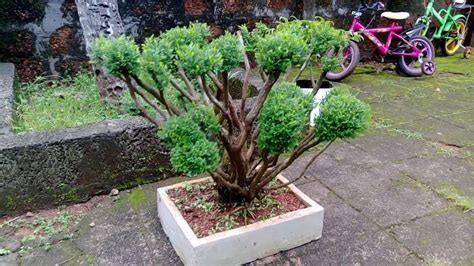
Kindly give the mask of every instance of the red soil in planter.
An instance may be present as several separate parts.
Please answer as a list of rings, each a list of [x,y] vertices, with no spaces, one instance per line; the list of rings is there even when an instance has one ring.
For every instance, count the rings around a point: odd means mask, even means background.
[[[242,206],[219,203],[219,197],[217,192],[214,187],[214,183],[210,181],[200,183],[189,184],[182,187],[173,189],[168,191],[168,195],[192,229],[198,238],[205,237],[216,233],[225,231],[251,224],[287,213],[301,209],[306,208],[304,204],[292,191],[287,188],[269,191],[262,199],[256,200],[246,208]]]

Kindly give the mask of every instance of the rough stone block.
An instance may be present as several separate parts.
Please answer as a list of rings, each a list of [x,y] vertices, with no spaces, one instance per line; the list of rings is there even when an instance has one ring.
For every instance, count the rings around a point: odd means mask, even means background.
[[[14,65],[10,63],[2,63],[0,66],[0,135],[8,134],[11,133],[11,122],[13,110],[14,96],[14,88],[16,81],[16,74]]]
[[[157,129],[140,118],[130,118],[128,119],[107,121],[75,128],[0,136],[0,216],[50,207],[70,202],[77,202],[84,201],[95,195],[102,193],[107,193],[113,188],[121,189],[144,183],[166,178],[171,175],[169,164],[168,151],[161,143],[156,133]]]

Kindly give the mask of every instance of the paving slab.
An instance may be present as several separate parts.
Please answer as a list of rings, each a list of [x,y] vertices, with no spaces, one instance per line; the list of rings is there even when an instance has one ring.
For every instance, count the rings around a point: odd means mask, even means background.
[[[429,154],[435,153],[436,149],[424,142],[416,139],[418,137],[415,133],[411,138],[411,132],[399,131],[402,133],[391,132],[388,130],[400,130],[396,128],[373,130],[367,134],[362,138],[351,140],[350,143],[363,150],[383,163],[397,161]],[[401,134],[406,134],[406,136]]]
[[[406,112],[405,111],[422,113],[428,116],[442,116],[459,113],[461,111],[473,110],[472,100],[470,99],[472,93],[466,93],[452,92],[444,94],[433,92],[433,97],[417,98],[407,99],[400,101],[396,101],[390,102],[400,107],[400,111]]]
[[[4,256],[0,256],[0,266],[6,266],[17,265],[18,258],[18,254],[16,253],[12,254],[11,254]]]
[[[432,156],[419,157],[393,163],[393,166],[414,179],[426,184],[447,197],[449,197],[453,200],[458,200],[462,204],[470,206],[466,208],[474,207],[474,163],[472,162],[457,158],[439,155],[430,155]]]
[[[447,123],[449,123],[465,129],[471,131],[474,136],[474,111],[474,110],[469,110],[460,113],[446,116],[438,117],[437,118]],[[473,143],[474,141],[474,137],[473,138]]]
[[[82,251],[90,256],[95,263],[105,265],[181,265],[180,261],[161,227],[157,213],[156,202],[156,190],[158,186],[163,186],[169,184],[169,180],[167,183],[153,184],[143,186],[134,190],[129,193],[125,192],[120,193],[120,199],[113,201],[109,199],[101,204],[104,206],[93,211],[84,217],[79,228],[77,237],[73,241]],[[95,224],[91,227],[91,223]]]
[[[323,236],[320,240],[312,242],[294,249],[290,250],[255,261],[252,265],[313,265],[368,264],[376,263],[381,264],[392,264],[405,262],[410,256],[410,251],[385,232],[379,230],[379,227],[327,189],[320,182],[316,181],[300,186],[301,190],[319,203],[325,208],[325,214],[323,232]],[[412,262],[421,262],[415,258],[410,258]]]
[[[412,108],[408,108],[399,102],[392,101],[390,102],[376,102],[371,104],[372,117],[373,117],[375,121],[380,122],[391,125],[395,125],[404,124],[429,117],[427,113],[418,111]]]
[[[52,246],[54,247],[46,251],[44,248],[40,248],[24,256],[19,259],[18,263],[22,265],[61,265],[66,264],[71,262],[77,258],[81,257],[82,253],[74,244],[69,241],[65,241]]]
[[[474,235],[474,221],[465,216],[462,212],[453,209],[438,213],[431,216],[421,218],[408,224],[395,227],[389,231],[401,242],[421,256],[427,264],[438,265],[473,265],[474,261],[474,247],[473,243]]]
[[[329,178],[321,178],[320,181],[361,212],[383,228],[391,225],[410,221],[411,220],[428,214],[439,209],[447,206],[447,202],[435,193],[427,189],[403,174],[399,173],[395,168],[383,167],[368,169],[363,169],[355,166],[347,165],[333,170]],[[316,168],[312,175],[319,176]]]
[[[468,130],[459,126],[446,122],[442,120],[430,117],[426,119],[413,122],[400,126],[400,128],[406,130],[420,134],[425,139],[449,145],[454,145],[459,147],[463,147],[468,145],[474,143],[474,136],[473,131]]]

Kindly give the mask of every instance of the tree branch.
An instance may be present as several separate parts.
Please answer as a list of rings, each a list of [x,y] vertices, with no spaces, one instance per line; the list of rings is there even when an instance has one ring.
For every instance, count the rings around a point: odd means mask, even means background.
[[[163,112],[159,106],[154,102],[144,95],[141,91],[136,88],[136,92],[144,101],[155,109],[163,118],[165,120],[169,119],[169,114],[165,112]]]
[[[326,77],[327,71],[323,71],[320,73],[319,80],[318,78],[317,82],[312,81],[313,87],[312,95],[315,96],[321,87],[323,80]]]
[[[196,91],[194,88],[194,87],[189,79],[186,74],[184,70],[181,66],[178,65],[178,73],[182,79],[185,83],[185,84],[188,89],[189,94],[195,97],[197,97],[198,96]]]
[[[224,178],[218,174],[214,172],[215,173],[211,172],[209,173],[216,183],[221,184],[222,184],[231,190],[233,190],[237,192],[245,197],[247,197],[248,193],[239,186],[235,184],[231,183]]]
[[[290,64],[287,69],[283,78],[283,81],[286,82],[287,82],[292,71],[293,67],[291,63]]]
[[[133,85],[131,80],[129,76],[125,76],[125,81],[127,85],[129,88],[131,97],[133,100],[135,104],[139,109],[141,112],[141,113],[145,118],[156,126],[158,126],[160,125],[159,121],[155,119],[150,115],[148,113],[144,107],[141,104],[136,97],[135,91],[136,92],[137,91],[136,87]]]
[[[181,111],[175,106],[170,102],[167,101],[162,94],[158,93],[158,90],[157,90],[153,87],[143,82],[140,78],[135,75],[131,74],[133,75],[125,75],[125,77],[130,76],[139,86],[143,88],[154,97],[163,104],[171,115],[177,115],[181,114]]]
[[[240,31],[238,31],[237,34],[239,38],[241,46],[243,47],[244,62],[245,68],[245,73],[243,79],[243,84],[241,94],[241,101],[240,114],[242,121],[244,120],[245,116],[245,109],[247,96],[249,85],[249,78],[251,70],[250,62],[247,54],[245,50],[245,44],[243,38],[243,37]]]
[[[257,190],[261,189],[280,173],[287,168],[298,158],[305,152],[321,143],[319,139],[312,142],[310,142],[305,145],[300,145],[297,149],[293,151],[289,158],[279,164],[271,170],[266,173],[263,180],[259,186]]]
[[[297,178],[293,180],[278,186],[274,187],[266,188],[266,190],[273,190],[285,187],[297,181],[303,177],[309,168],[313,163],[321,154],[325,152],[328,147],[334,142],[334,138],[333,140],[329,141],[319,152],[314,155],[306,165]]]
[[[271,90],[271,89],[275,83],[277,81],[280,74],[278,73],[273,73],[275,74],[271,74],[269,78],[265,83],[259,94],[255,103],[250,112],[247,114],[246,119],[246,126],[252,125],[259,113],[260,113],[261,109]]]
[[[228,73],[223,71],[222,75],[223,81],[223,90],[224,106],[228,111],[229,109],[230,117],[232,120],[232,124],[237,126],[238,129],[242,129],[242,125],[241,122],[238,117],[234,106],[232,103],[233,101],[232,97],[229,92]]]
[[[223,85],[219,80],[218,78],[214,73],[210,72],[206,75],[208,75],[214,83],[218,89],[219,90],[223,91]]]
[[[312,49],[310,53],[299,70],[297,74],[293,80],[293,82],[297,82],[295,81],[298,80],[298,79],[302,74],[307,67],[310,61],[313,54],[313,50]]]
[[[204,92],[208,98],[214,105],[216,107],[224,114],[229,121],[231,121],[229,113],[227,111],[212,93],[206,83],[205,78],[201,77],[199,77],[198,80],[201,87],[201,88]]]
[[[180,86],[179,85],[175,80],[171,79],[170,81],[173,87],[179,92],[186,98],[191,102],[194,102],[199,100],[200,99],[190,94]]]
[[[269,162],[268,157],[268,153],[266,152],[265,151],[262,155],[262,157],[263,163],[257,171],[256,176],[254,176],[251,182],[249,192],[250,196],[253,197],[257,194],[259,190],[257,189],[261,179],[264,175],[266,171],[268,168]]]

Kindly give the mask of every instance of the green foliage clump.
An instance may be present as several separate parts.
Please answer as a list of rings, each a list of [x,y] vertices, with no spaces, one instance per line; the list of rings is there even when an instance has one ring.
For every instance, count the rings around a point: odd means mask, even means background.
[[[243,50],[239,40],[236,36],[229,33],[224,34],[226,35],[221,36],[213,41],[211,45],[214,51],[218,51],[222,56],[223,61],[222,66],[222,71],[227,72],[239,66],[239,65],[243,58]]]
[[[257,139],[257,144],[260,149],[267,151],[272,155],[285,152],[295,147],[300,139],[302,130],[309,120],[308,118],[312,107],[312,97],[304,94],[300,88],[294,84],[290,83],[277,84],[271,92],[259,116],[259,123],[260,133]]]
[[[299,64],[304,60],[304,56],[308,54],[308,46],[304,39],[300,38],[300,36],[289,31],[276,31],[261,39],[256,45],[255,56],[260,68],[266,73],[285,72],[290,64]]]
[[[221,70],[223,62],[222,54],[216,49],[208,45],[206,46],[200,46],[196,44],[189,44],[191,45],[182,46],[177,50],[177,54],[179,63],[188,74],[192,76],[200,76],[212,71],[217,71]]]
[[[364,132],[370,126],[370,107],[365,103],[359,100],[346,89],[337,88],[329,95],[321,105],[321,110],[320,114],[316,119],[316,134],[320,140],[327,141],[333,140],[339,138],[343,139],[348,138],[355,138]]]
[[[244,26],[240,27],[243,40],[242,44],[238,34],[227,33],[211,42],[209,40],[209,27],[205,24],[196,23],[186,27],[178,27],[146,40],[140,54],[136,45],[124,37],[111,40],[98,39],[95,58],[99,58],[111,73],[121,78],[133,80],[129,85],[138,92],[139,100],[156,109],[155,115],[161,115],[162,119],[155,119],[152,113],[143,108],[138,110],[156,125],[161,124],[159,135],[171,148],[171,163],[175,170],[191,175],[198,175],[205,172],[214,172],[213,176],[227,191],[220,191],[222,195],[236,201],[251,201],[256,198],[267,183],[299,156],[300,152],[310,149],[324,141],[331,141],[337,138],[355,137],[367,128],[369,119],[368,107],[347,93],[337,90],[323,103],[321,115],[316,122],[316,132],[308,128],[310,112],[313,106],[313,95],[305,95],[301,89],[292,83],[276,83],[283,72],[287,72],[283,77],[288,80],[293,67],[301,66],[298,76],[308,67],[317,67],[322,69],[321,77],[338,65],[340,61],[330,51],[346,46],[351,36],[345,31],[334,29],[332,23],[324,20],[304,21],[294,19],[281,21],[275,29],[258,22],[254,31],[250,31]],[[254,56],[265,83],[250,112],[244,113],[249,106],[242,100],[241,108],[236,109],[232,98],[228,72],[238,66],[244,58],[244,51],[249,56]],[[258,165],[263,160],[263,180],[256,182],[251,181],[255,168],[246,170],[246,166]],[[278,162],[278,155],[292,151],[291,160]],[[269,163],[277,165],[264,169]],[[233,182],[231,186],[222,180]],[[253,131],[257,125],[260,131]],[[249,88],[243,84],[242,90]],[[136,67],[133,73],[130,67]]]
[[[309,44],[310,47],[317,56],[322,57],[326,54],[329,49],[341,47],[345,47],[348,45],[350,38],[350,33],[344,30],[334,28],[333,22],[325,20],[322,18],[317,18],[313,21],[299,21],[302,25],[303,31],[302,33]]]
[[[133,39],[129,37],[123,36],[107,39],[102,35],[94,42],[93,52],[91,56],[94,61],[96,61],[106,67],[111,74],[116,76],[120,76],[124,73],[137,74],[140,66],[139,62],[140,54],[139,47],[135,43]]]
[[[176,27],[169,30],[165,32],[160,35],[160,39],[162,42],[163,47],[167,48],[171,56],[175,55],[177,50],[181,47],[193,44],[200,46],[206,45],[208,36],[210,35],[209,28],[205,23],[192,23],[187,27]]]
[[[323,71],[329,71],[338,66],[338,59],[331,55],[327,55],[329,50],[347,46],[351,36],[347,31],[335,29],[332,22],[319,18],[313,21],[301,20],[291,20],[283,19],[274,30],[263,24],[258,24],[255,30],[251,32],[244,26],[240,28],[246,42],[248,52],[254,53],[260,67],[263,71],[268,73],[275,72],[284,72],[291,63],[293,66],[301,64],[310,54],[314,63],[319,62]]]
[[[139,61],[141,69],[140,70],[140,77],[146,82],[157,87],[158,89],[162,90],[168,86],[170,82],[171,77],[171,73],[168,67],[171,57],[168,50],[159,39],[152,36],[152,37],[146,39],[142,47],[143,52],[141,57]]]
[[[263,39],[265,36],[271,33],[271,29],[263,23],[259,22],[257,22],[254,31],[250,31],[246,25],[243,25],[239,27],[239,28],[246,43],[246,51],[251,53],[255,53],[257,44],[258,44],[259,40]]]
[[[194,176],[203,173],[207,172],[211,172],[217,169],[221,162],[220,150],[217,143],[210,141],[206,139],[200,139],[191,145],[179,146],[175,146],[171,151],[171,162],[175,170],[177,171],[186,173],[189,176]]]
[[[177,117],[173,117],[162,125],[159,133],[161,138],[171,146],[171,162],[175,170],[180,172],[184,172],[190,176],[197,175],[206,172],[215,170],[219,166],[221,159],[221,152],[217,144],[212,139],[215,134],[219,132],[220,126],[218,119],[211,108],[203,107],[198,107],[191,110],[184,115]]]

